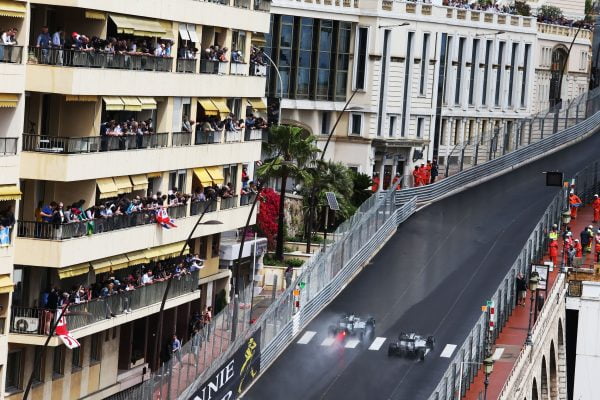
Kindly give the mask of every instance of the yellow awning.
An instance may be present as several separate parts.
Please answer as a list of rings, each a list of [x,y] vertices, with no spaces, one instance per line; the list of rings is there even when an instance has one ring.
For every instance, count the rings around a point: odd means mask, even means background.
[[[206,170],[210,176],[213,182],[218,185],[222,185],[224,183],[223,168],[222,166],[214,166],[210,167],[206,167]]]
[[[258,33],[253,33],[251,37],[251,43],[254,44],[259,44],[262,48],[262,46],[266,45],[266,41],[264,33],[260,33],[256,32]]]
[[[26,13],[26,4],[20,2],[8,0],[0,0],[0,16],[13,17],[20,18],[24,18]]]
[[[106,20],[106,13],[101,11],[93,10],[86,10],[85,13],[85,18],[90,19],[102,20],[102,21]]]
[[[146,174],[147,176],[147,178],[158,178],[162,177],[162,172],[153,172]]]
[[[141,111],[142,109],[142,102],[136,97],[121,97],[121,99],[124,104],[124,110],[129,111]]]
[[[264,102],[261,98],[250,98],[249,97],[248,102],[253,109],[258,110],[266,110],[267,108],[266,104]]]
[[[165,33],[161,35],[162,40],[163,39],[169,39],[175,42],[176,42],[176,35],[174,35],[173,28],[173,21],[159,20],[158,22],[165,31]]]
[[[148,180],[145,174],[142,174],[138,175],[134,175],[130,176],[131,181],[133,185],[133,190],[147,190],[148,186]]]
[[[97,97],[92,95],[66,95],[64,99],[68,102],[95,102],[97,101]]]
[[[208,186],[212,186],[212,179],[210,175],[208,173],[205,168],[195,168],[193,171],[196,176],[200,181],[202,185],[202,186],[206,187]]]
[[[96,180],[97,185],[100,192],[99,198],[102,199],[106,198],[115,197],[118,195],[118,189],[113,178],[101,178]]]
[[[231,112],[229,108],[226,103],[226,100],[222,98],[218,98],[214,99],[211,99],[212,102],[218,110],[222,119],[226,118],[230,113]]]
[[[88,261],[85,263],[79,264],[64,268],[58,270],[59,279],[63,279],[86,274],[89,272],[90,265]]]
[[[159,253],[158,248],[152,248],[144,251],[144,254],[146,258],[150,261],[157,261],[159,256],[160,256],[160,251]]]
[[[93,261],[92,260],[91,265],[93,268],[96,275],[107,272],[109,271],[111,267],[111,263],[109,259],[102,259],[100,260]]]
[[[9,275],[0,275],[0,294],[9,293],[13,292],[14,290],[14,284],[11,279]]]
[[[141,102],[141,106],[142,110],[153,110],[157,108],[157,103],[155,99],[151,97],[138,97],[138,100]]]
[[[199,99],[200,104],[204,110],[205,115],[210,116],[214,116],[219,115],[219,110],[213,102],[209,99]]]
[[[0,108],[13,108],[17,106],[18,100],[18,96],[15,94],[0,93]]]
[[[108,111],[119,111],[124,110],[124,104],[120,97],[104,96],[103,100],[105,104],[105,109]]]
[[[117,188],[117,191],[119,194],[124,193],[129,193],[131,192],[133,187],[130,180],[129,176],[117,176],[119,177],[114,177],[114,182]]]
[[[166,29],[156,20],[147,19],[118,15],[110,14],[110,17],[117,27],[117,33],[126,34],[131,34],[135,36],[140,36],[159,37],[167,33]]]
[[[20,200],[22,194],[20,190],[18,189],[16,185],[0,185],[0,201],[16,200]]]
[[[163,246],[159,247],[159,249],[158,249],[160,253],[159,258],[159,260],[163,260],[171,258],[177,257],[181,251],[181,249],[183,246],[183,242],[179,243],[176,243]],[[186,248],[187,250],[187,245]]]
[[[145,251],[138,251],[127,254],[128,261],[129,259],[128,265],[131,266],[142,264],[145,264],[149,262],[145,254]]]
[[[127,256],[125,255],[119,255],[117,256],[111,257],[109,260],[111,264],[111,270],[113,271],[125,268],[129,266],[129,260]]]

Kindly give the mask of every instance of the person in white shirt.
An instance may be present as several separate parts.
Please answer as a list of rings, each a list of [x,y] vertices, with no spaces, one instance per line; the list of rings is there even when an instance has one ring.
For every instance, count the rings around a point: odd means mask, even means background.
[[[153,271],[149,270],[147,272],[143,274],[142,279],[142,283],[143,285],[152,284],[153,282],[152,272]]]

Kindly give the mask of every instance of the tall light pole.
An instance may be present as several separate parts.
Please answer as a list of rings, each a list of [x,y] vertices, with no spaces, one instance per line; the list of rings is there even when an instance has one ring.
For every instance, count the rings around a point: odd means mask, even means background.
[[[277,124],[280,125],[281,123],[281,105],[283,98],[283,82],[279,69],[270,56],[263,52],[263,56],[265,56],[270,63],[273,68],[275,69],[278,76],[279,82],[280,94],[278,112],[278,120]]]
[[[487,400],[487,391],[489,383],[489,377],[493,371],[493,369],[494,361],[492,357],[489,357],[483,360],[484,368],[485,379],[484,382],[484,400]]]
[[[536,271],[532,271],[530,275],[529,284],[529,288],[531,292],[530,307],[529,319],[528,326],[528,330],[525,345],[530,346],[533,344],[532,339],[532,321],[533,313],[534,295],[537,290],[539,281],[540,280],[539,275]]]

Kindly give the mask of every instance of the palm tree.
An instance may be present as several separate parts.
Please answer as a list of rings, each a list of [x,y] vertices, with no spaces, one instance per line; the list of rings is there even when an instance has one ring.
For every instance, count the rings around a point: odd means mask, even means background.
[[[258,175],[268,178],[281,178],[279,211],[278,218],[278,228],[276,246],[276,256],[279,260],[283,260],[284,227],[285,193],[288,178],[303,179],[306,174],[304,169],[315,159],[316,155],[320,150],[315,145],[316,139],[312,134],[308,134],[304,129],[295,126],[287,125],[278,125],[270,127],[269,141],[263,144],[265,152],[271,157],[269,161],[258,169]]]
[[[346,219],[353,214],[356,208],[351,201],[353,195],[354,185],[351,170],[341,163],[329,161],[318,161],[313,168],[308,168],[306,171],[305,184],[303,188],[306,209],[311,208],[309,193],[314,193],[314,203],[312,206],[321,211],[319,219],[323,224],[327,205],[326,192],[331,192],[335,193],[340,207],[339,215],[342,219]],[[311,227],[313,222],[307,218],[305,230],[306,234],[312,231]]]

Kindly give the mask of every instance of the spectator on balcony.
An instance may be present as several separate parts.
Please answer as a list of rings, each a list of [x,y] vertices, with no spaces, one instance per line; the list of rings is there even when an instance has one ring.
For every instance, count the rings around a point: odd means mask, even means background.
[[[52,46],[55,51],[55,56],[56,58],[53,63],[60,66],[63,65],[63,50],[65,42],[64,33],[63,27],[58,26],[52,36]]]
[[[197,124],[192,120],[191,121],[187,115],[185,115],[183,116],[182,125],[182,132],[192,133],[191,132],[193,131],[193,127]]]
[[[49,50],[51,42],[51,38],[47,26],[42,26],[41,33],[37,36],[36,43],[36,47],[41,49],[42,60],[40,61],[43,63],[49,63]]]
[[[248,129],[254,129],[254,128],[256,121],[254,115],[251,113],[247,115],[245,122],[245,127]]]
[[[13,206],[9,206],[4,212],[0,212],[0,230],[7,227],[10,229],[12,229],[15,223],[14,208]]]
[[[178,58],[183,59],[195,59],[196,55],[197,49],[193,48],[189,48],[187,43],[184,43],[178,50]]]
[[[233,51],[231,57],[231,61],[234,63],[242,63],[244,62],[242,54],[243,53],[239,50],[235,51]]]
[[[142,276],[141,283],[143,285],[149,285],[153,283],[154,279],[152,270],[148,269]]]
[[[16,37],[16,33],[18,32],[17,28],[11,28],[6,31],[2,32],[1,38],[0,55],[0,62],[12,62],[12,46],[17,45]]]
[[[254,129],[259,129],[259,130],[268,128],[268,124],[266,120],[262,117],[255,118]]]
[[[244,166],[242,169],[241,179],[242,183],[242,188],[246,188],[248,187],[249,177],[246,166],[245,168]]]
[[[161,43],[161,44],[158,45],[154,51],[154,56],[157,57],[163,57],[165,52],[165,45]]]

